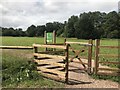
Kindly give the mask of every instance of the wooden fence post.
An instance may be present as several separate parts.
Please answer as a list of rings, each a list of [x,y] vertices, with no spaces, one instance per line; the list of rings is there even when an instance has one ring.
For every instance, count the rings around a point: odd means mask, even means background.
[[[38,51],[38,47],[34,47],[33,50],[34,53],[37,53]],[[35,59],[37,59],[37,56],[34,56]]]
[[[65,73],[66,71],[65,76],[65,83],[69,84],[68,83],[68,77],[69,65],[69,44],[66,45],[65,54],[65,60],[66,58],[65,63]]]
[[[45,30],[44,33],[44,44],[47,44],[47,34]],[[47,48],[45,48],[45,51],[47,51]]]
[[[99,51],[100,39],[96,39],[98,40],[95,40],[95,66],[94,71],[95,69],[95,74],[97,74],[99,65],[99,55],[98,57]]]
[[[53,44],[56,44],[56,33],[54,29],[53,34]]]
[[[66,45],[66,38],[64,38],[64,45]]]
[[[44,44],[47,44],[47,38],[46,31],[44,31]]]
[[[53,34],[53,44],[56,44],[56,33],[54,29]],[[56,51],[55,47],[53,50],[54,51]]]
[[[91,38],[89,41],[89,45],[90,44],[92,45],[88,46],[88,73],[91,74],[92,62],[92,52],[93,40]]]

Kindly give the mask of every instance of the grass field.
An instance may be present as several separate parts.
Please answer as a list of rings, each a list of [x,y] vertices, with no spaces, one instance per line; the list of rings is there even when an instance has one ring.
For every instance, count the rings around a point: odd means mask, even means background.
[[[47,79],[39,75],[34,68],[34,64],[33,63],[29,63],[28,65],[28,61],[30,61],[34,59],[30,56],[28,55],[32,53],[32,50],[20,51],[22,50],[3,50],[2,55],[2,64],[3,70],[2,68],[3,76],[3,84],[2,82],[3,87],[64,87],[64,84],[62,83]],[[33,43],[43,44],[44,40],[44,38],[38,37],[0,37],[1,40],[2,38],[2,45],[7,46],[32,46]],[[101,40],[101,45],[118,46],[118,40],[116,39],[105,39]],[[101,49],[100,53],[117,54],[118,54],[118,49]],[[67,41],[82,42],[88,42],[88,40],[79,39],[71,38],[67,38]],[[101,60],[104,61],[118,61],[118,58],[112,58],[112,59],[101,57]],[[57,43],[62,43],[64,42],[64,38],[57,38]],[[78,49],[81,47],[77,45],[72,45],[74,48]],[[118,67],[115,65],[109,65],[112,67]],[[87,53],[82,54],[86,56],[87,56]],[[93,54],[93,59],[94,57],[94,53]],[[114,79],[117,81],[119,81],[115,79],[117,78]],[[27,54],[27,55],[24,54],[28,53]],[[30,64],[31,66],[31,67],[29,66]],[[94,48],[93,51],[94,52]],[[32,72],[29,72],[30,71]]]
[[[43,44],[44,42],[44,38],[40,37],[0,37],[1,40],[2,38],[2,45],[15,45],[18,46],[16,45],[22,46],[20,45],[25,46],[30,46],[34,43]],[[101,43],[103,44],[101,45],[109,45],[114,46],[118,46],[118,40],[116,39],[103,39]],[[88,40],[81,39],[71,38],[67,38],[67,41],[71,41],[75,42],[73,41],[80,42],[88,42]],[[64,42],[64,38],[57,38],[57,43],[63,43]]]
[[[44,38],[38,37],[1,37],[2,39],[2,45],[11,46],[32,46],[33,43],[42,44],[44,43]],[[101,45],[118,46],[118,40],[116,39],[102,39],[101,41]],[[118,54],[118,49],[108,49],[102,48],[100,51],[100,53],[105,54]],[[73,38],[67,38],[67,41],[80,42],[88,42],[88,40],[79,39]],[[109,60],[107,59],[116,61],[119,59],[117,58],[110,58],[112,59],[109,58],[101,57],[101,60],[107,60],[107,61]],[[64,43],[64,38],[57,38],[57,43]],[[83,48],[81,46],[77,45],[72,45],[72,47],[76,48],[74,49],[78,49]],[[87,56],[87,52],[86,52],[80,55]],[[94,58],[94,47],[93,49],[93,60]],[[95,43],[94,41],[93,43]]]

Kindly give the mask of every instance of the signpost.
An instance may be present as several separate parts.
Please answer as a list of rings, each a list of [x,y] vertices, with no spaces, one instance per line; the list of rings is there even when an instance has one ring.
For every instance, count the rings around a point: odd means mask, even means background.
[[[46,32],[45,30],[44,35],[44,44],[49,44],[47,43],[52,44],[56,44],[56,36],[55,31],[51,32]],[[46,50],[47,52],[47,47]]]

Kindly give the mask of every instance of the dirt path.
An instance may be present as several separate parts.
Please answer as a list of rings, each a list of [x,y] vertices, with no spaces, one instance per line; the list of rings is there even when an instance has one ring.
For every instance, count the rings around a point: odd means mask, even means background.
[[[70,85],[66,85],[66,88],[118,88],[118,83],[116,82],[114,82],[110,80],[98,80],[94,79],[88,75],[85,71],[78,69],[83,66],[79,65],[81,64],[71,63],[73,64],[69,64],[73,66],[68,69],[72,70],[71,69],[73,70],[69,72],[69,79],[71,84]]]

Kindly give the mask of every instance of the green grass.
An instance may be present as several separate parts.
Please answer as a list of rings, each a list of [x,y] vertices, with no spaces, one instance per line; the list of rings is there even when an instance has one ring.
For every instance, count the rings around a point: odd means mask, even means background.
[[[63,87],[64,85],[54,81],[46,79],[43,80],[43,77],[38,77],[40,78],[36,80],[35,78],[31,79],[28,79],[28,78],[20,82],[17,81],[16,80],[17,76],[16,78],[15,76],[18,74],[19,76],[19,72],[16,72],[16,75],[14,76],[13,73],[8,72],[13,70],[11,69],[13,69],[14,72],[14,68],[16,71],[18,67],[20,68],[23,64],[23,66],[28,66],[27,60],[34,60],[30,58],[26,58],[25,53],[32,53],[32,49],[31,51],[27,50],[29,51],[20,51],[10,52],[9,50],[9,53],[3,52],[3,61],[2,59],[4,67],[7,65],[10,65],[6,67],[12,67],[9,70],[5,71],[3,71],[3,76],[5,73],[5,77],[9,79],[6,80],[8,81],[3,81],[3,86],[6,87],[35,87],[33,86],[40,87],[58,87],[60,84],[60,87]],[[2,38],[2,45],[19,46],[32,46],[33,43],[43,44],[44,40],[44,38],[39,37],[0,37],[1,38]],[[118,40],[116,39],[102,39],[101,41],[101,45],[118,46]],[[118,54],[118,49],[108,49],[102,48],[100,51],[100,53],[105,54]],[[111,79],[115,81],[119,82],[119,78],[118,77],[104,76],[97,76],[93,75],[93,78],[106,79]],[[112,58],[100,57],[100,61],[120,61],[120,59],[116,58]],[[67,38],[67,41],[78,42],[88,42],[88,40],[79,39],[73,38]],[[82,47],[78,45],[72,45],[72,47],[78,50],[85,47],[82,46]],[[57,38],[57,43],[62,43],[64,42],[64,38]],[[87,56],[87,52],[85,52],[80,55],[84,56]],[[113,65],[109,64],[108,66],[113,67],[118,67],[117,65]],[[15,82],[10,79],[12,79],[11,77],[15,77],[15,78],[14,78],[16,82]],[[35,75],[39,75],[34,71],[36,70],[32,70]],[[94,58],[94,47],[93,49],[93,60]],[[74,55],[72,54],[74,53],[70,52],[71,55]],[[23,70],[23,74],[25,73]],[[9,78],[8,77],[8,76],[12,76],[10,77]],[[26,56],[29,57],[29,56],[30,55]],[[29,67],[25,67],[27,68]],[[17,82],[17,84],[15,83]]]
[[[13,46],[32,46],[33,43],[43,44],[44,42],[44,38],[40,37],[1,37],[0,38],[2,38],[2,45],[6,45],[10,46],[8,45]],[[118,40],[116,39],[102,39],[101,41],[101,45],[118,46]],[[118,54],[118,49],[110,49],[102,48],[101,50],[100,48],[100,53],[105,54]],[[119,61],[117,57],[115,58],[100,57],[100,61]],[[88,40],[79,39],[73,38],[67,38],[67,41],[78,42],[88,42]],[[85,48],[84,46],[74,45],[71,46],[77,50],[80,50],[81,48]],[[62,43],[64,42],[64,38],[57,38],[57,43]],[[86,56],[88,55],[87,51],[87,47],[85,51],[86,52],[79,54],[82,56]],[[93,60],[94,58],[95,49],[93,47]],[[113,67],[114,66],[116,67],[116,65],[115,65],[109,65]],[[72,54],[74,53],[70,52],[71,55],[74,55]],[[96,41],[92,42],[95,43],[95,42]]]
[[[45,88],[60,87],[64,87],[64,84],[59,82],[56,82],[56,81],[45,78],[41,75],[37,73],[36,69],[35,65],[36,67],[35,63],[29,61],[33,60],[33,58],[32,57],[26,58],[28,57],[25,57],[27,52],[29,55],[28,51],[24,51],[16,50],[12,51],[8,50],[3,50],[2,61],[2,87],[13,88],[22,87],[20,88],[24,87],[23,88],[29,87],[38,88],[42,88],[47,87]]]
[[[110,80],[112,80],[112,81],[120,83],[120,77],[118,76],[114,76],[102,75],[98,75],[92,74],[91,77],[95,79]]]

